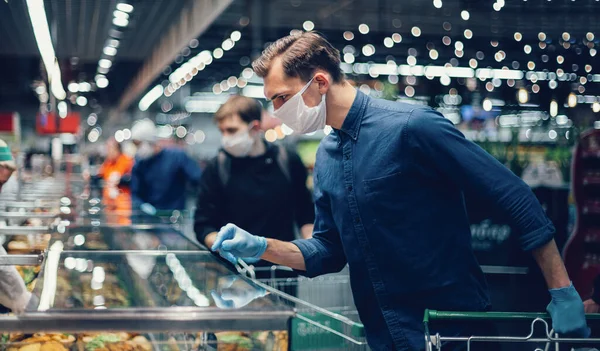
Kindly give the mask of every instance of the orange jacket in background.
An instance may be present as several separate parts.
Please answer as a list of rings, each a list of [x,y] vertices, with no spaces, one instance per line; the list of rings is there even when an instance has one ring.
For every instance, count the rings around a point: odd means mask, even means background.
[[[111,161],[107,160],[103,163],[99,171],[99,173],[102,177],[104,181],[109,181],[110,177],[112,173],[117,172],[121,177],[126,174],[131,173],[132,168],[134,163],[133,159],[127,155],[121,154],[115,161]]]
[[[106,160],[102,165],[99,171],[99,175],[101,176],[105,183],[103,194],[103,201],[106,207],[106,218],[109,223],[117,223],[123,225],[130,224],[131,200],[130,189],[127,187],[117,186],[118,191],[118,195],[111,194],[111,191],[116,188],[110,186],[111,180],[111,175],[114,173],[118,173],[120,177],[130,173],[132,169],[134,161],[131,157],[122,154],[114,161]]]

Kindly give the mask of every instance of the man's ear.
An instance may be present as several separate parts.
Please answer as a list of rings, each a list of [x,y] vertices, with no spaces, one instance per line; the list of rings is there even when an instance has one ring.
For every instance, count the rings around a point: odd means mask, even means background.
[[[317,82],[319,86],[319,91],[321,95],[326,94],[331,84],[331,77],[327,74],[323,72],[319,72],[315,74],[314,79]]]

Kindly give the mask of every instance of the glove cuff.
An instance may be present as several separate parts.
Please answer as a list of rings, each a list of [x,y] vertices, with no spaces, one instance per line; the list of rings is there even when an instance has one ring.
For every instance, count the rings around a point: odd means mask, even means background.
[[[578,293],[571,282],[570,286],[559,288],[553,289],[549,289],[549,292],[553,300],[559,301],[563,301],[577,299],[581,299]]]
[[[268,245],[267,242],[266,238],[264,237],[257,236],[258,241],[259,241],[258,249],[257,253],[251,258],[255,258],[260,259],[266,250]]]

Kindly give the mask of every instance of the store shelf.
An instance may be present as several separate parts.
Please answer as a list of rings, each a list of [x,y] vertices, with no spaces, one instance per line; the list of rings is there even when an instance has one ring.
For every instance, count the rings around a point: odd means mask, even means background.
[[[587,204],[582,207],[582,213],[586,215],[594,214],[595,215],[600,214],[600,205],[598,204]]]
[[[592,151],[583,151],[581,155],[582,158],[585,159],[600,159],[600,150],[594,150]]]
[[[582,180],[582,184],[587,186],[588,185],[600,185],[600,176],[584,176]]]

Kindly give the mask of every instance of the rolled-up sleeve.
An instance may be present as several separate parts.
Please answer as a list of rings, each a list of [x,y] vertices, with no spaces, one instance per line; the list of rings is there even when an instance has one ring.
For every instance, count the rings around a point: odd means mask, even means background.
[[[301,251],[305,261],[306,271],[298,271],[298,273],[309,277],[313,277],[324,274],[338,272],[343,269],[347,262],[343,249],[339,233],[335,225],[331,212],[331,207],[326,195],[320,189],[318,185],[317,172],[315,172],[314,190],[315,202],[315,221],[313,235],[312,239],[303,239],[292,241]]]
[[[522,249],[528,251],[542,246],[552,239],[555,232],[555,228],[544,212],[542,207],[528,185],[488,153],[474,143],[466,139],[462,133],[447,119],[437,112],[430,109],[414,109],[408,121],[407,136],[413,157],[421,158],[420,162],[428,162],[444,176],[449,178],[462,189],[475,194],[498,210],[504,213],[521,234],[519,239]]]

